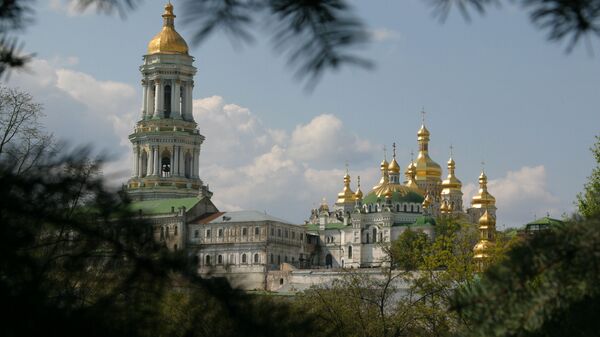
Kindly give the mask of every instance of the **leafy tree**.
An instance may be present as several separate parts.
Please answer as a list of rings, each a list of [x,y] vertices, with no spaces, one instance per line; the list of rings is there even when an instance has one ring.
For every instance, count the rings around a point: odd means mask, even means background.
[[[401,269],[411,271],[415,270],[422,265],[426,248],[429,242],[428,237],[425,233],[412,230],[408,227],[397,239],[392,242],[390,252],[395,262],[394,266]]]
[[[463,320],[467,321],[469,328],[460,333],[466,336],[596,336],[600,326],[597,315],[600,310],[600,290],[597,285],[600,280],[600,220],[597,215],[581,221],[574,221],[554,228],[549,231],[537,234],[529,240],[525,240],[508,251],[506,259],[492,266],[474,282],[463,284],[459,289],[453,299],[453,308]]]
[[[594,168],[590,177],[588,177],[588,181],[584,186],[584,191],[577,196],[579,212],[585,217],[592,217],[600,215],[600,136],[596,136],[596,142],[591,149],[592,152],[596,161],[596,167]]]

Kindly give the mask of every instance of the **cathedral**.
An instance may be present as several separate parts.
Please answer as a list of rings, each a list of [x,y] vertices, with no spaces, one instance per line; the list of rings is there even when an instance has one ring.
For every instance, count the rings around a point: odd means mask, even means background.
[[[204,136],[200,134],[192,109],[195,68],[186,42],[175,29],[175,17],[172,4],[168,2],[162,15],[163,25],[159,33],[150,41],[140,69],[142,93],[141,113],[129,138],[133,149],[132,174],[124,188],[132,200],[131,208],[152,225],[155,239],[172,250],[184,250],[196,259],[199,275],[225,276],[236,286],[246,289],[266,289],[271,281],[283,286],[285,280],[276,273],[282,270],[332,268],[353,268],[376,267],[384,263],[383,245],[395,239],[409,227],[434,236],[435,217],[448,216],[464,219],[474,223],[482,217],[487,230],[495,217],[495,199],[487,190],[487,178],[483,171],[479,178],[480,190],[466,211],[462,203],[461,181],[455,175],[455,163],[451,156],[448,162],[448,177],[442,181],[442,168],[429,157],[428,146],[431,135],[424,122],[418,133],[419,153],[417,159],[409,164],[401,181],[401,170],[396,158],[395,143],[391,163],[386,158],[380,163],[381,179],[367,194],[362,193],[358,176],[356,192],[351,189],[351,178],[347,171],[343,179],[343,188],[332,208],[325,202],[311,212],[310,218],[304,225],[294,224],[259,211],[222,212],[211,202],[212,193],[200,177],[199,163]],[[486,250],[493,242],[493,235],[482,231],[489,243],[482,243],[481,256],[485,259]]]
[[[310,219],[306,222],[307,233],[319,236],[321,244],[316,252],[316,264],[330,268],[342,267],[349,268],[376,267],[384,264],[386,259],[385,244],[397,239],[403,231],[409,228],[423,232],[433,238],[436,218],[447,217],[475,224],[481,219],[489,226],[489,222],[494,220],[496,213],[495,198],[487,191],[487,177],[483,170],[479,178],[479,192],[472,199],[470,207],[465,210],[463,203],[462,183],[456,176],[456,164],[451,153],[447,165],[447,177],[442,181],[442,168],[429,156],[430,131],[426,128],[424,120],[417,134],[419,152],[416,160],[411,160],[404,173],[405,179],[401,183],[401,168],[396,159],[396,145],[393,143],[393,155],[390,163],[385,156],[379,167],[381,174],[380,181],[366,195],[362,192],[358,176],[356,192],[351,189],[351,177],[347,171],[343,179],[343,186],[332,209],[324,200],[320,207],[311,211]],[[487,248],[494,238],[486,230]],[[474,249],[479,249],[480,256],[485,253],[481,249],[486,243],[479,243]]]

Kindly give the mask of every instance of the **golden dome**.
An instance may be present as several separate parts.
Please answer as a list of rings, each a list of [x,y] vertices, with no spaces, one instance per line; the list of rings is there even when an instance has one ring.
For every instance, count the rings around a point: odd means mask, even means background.
[[[427,194],[422,204],[423,208],[426,209],[432,204],[432,199],[429,194]]]
[[[176,31],[174,27],[174,18],[176,17],[173,13],[173,5],[169,2],[165,7],[165,11],[162,16],[164,21],[162,30],[148,43],[148,54],[183,54],[188,55],[188,46],[184,39]]]
[[[381,163],[380,165],[380,169],[383,171],[387,171],[388,169],[389,164],[385,158]]]
[[[461,192],[462,183],[455,175],[455,161],[450,157],[448,164],[448,174],[447,178],[443,181],[441,186],[443,190],[442,189],[441,195],[449,194],[453,191],[457,191]]]
[[[429,131],[425,126],[423,123],[417,134],[419,138],[420,137],[426,137],[430,136],[430,132]]]
[[[489,227],[494,226],[496,222],[495,221],[494,217],[487,212],[489,211],[486,210],[479,220],[479,223],[480,227]]]
[[[444,200],[441,205],[440,207],[440,211],[443,213],[447,213],[449,210],[447,201]]]
[[[355,192],[354,196],[356,200],[361,200],[363,197],[363,193],[360,188],[360,176],[358,176],[357,179],[357,183],[358,183],[356,192]]]
[[[483,171],[479,177],[479,181],[480,187],[479,191],[477,195],[473,196],[471,203],[473,208],[487,208],[488,206],[495,207],[495,198],[488,192],[487,187],[487,177]]]
[[[495,243],[491,241],[487,240],[481,240],[473,247],[474,255],[475,259],[485,259],[489,257],[489,254],[491,250],[495,247]]]
[[[343,182],[344,180],[344,185],[343,189],[338,195],[337,204],[343,203],[354,202],[355,199],[354,194],[350,187],[350,176],[347,171],[344,177]]]
[[[392,173],[399,174],[400,172],[400,167],[394,156],[394,158],[393,159],[388,166],[388,170]]]
[[[329,207],[327,202],[326,199],[327,198],[323,198],[320,206],[319,209],[320,212],[326,211],[327,212],[329,211]]]

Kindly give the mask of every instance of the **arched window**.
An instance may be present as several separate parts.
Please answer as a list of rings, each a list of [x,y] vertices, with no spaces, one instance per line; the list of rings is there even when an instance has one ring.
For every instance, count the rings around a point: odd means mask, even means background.
[[[377,236],[377,228],[374,227],[372,231],[373,233],[373,242],[376,242]]]
[[[141,177],[145,177],[147,174],[148,159],[148,155],[146,151],[144,150],[141,155]]]
[[[407,206],[405,203],[403,206],[404,212],[407,212]]]
[[[161,157],[161,176],[164,177],[170,177],[171,173],[171,156],[170,152],[165,150],[162,154]]]
[[[368,212],[371,213],[372,211],[372,205],[369,204],[368,207]]]
[[[242,236],[247,236],[247,228],[243,227],[245,228],[242,228]]]
[[[254,234],[258,236],[260,233],[260,229],[259,227],[255,227],[255,229]]]
[[[206,255],[205,260],[205,265],[210,266],[211,264],[211,259],[210,255]]]
[[[186,87],[182,85],[180,88],[180,95],[179,100],[180,98],[179,106],[181,114],[181,116],[185,118],[185,113],[184,115],[185,107],[185,95],[184,93],[186,89]]]
[[[273,264],[274,262],[274,256],[271,252],[270,259],[270,263]]]
[[[370,233],[366,233],[366,242],[364,243],[369,243],[369,237],[370,239],[369,234]]]
[[[254,256],[254,263],[256,263],[256,264],[260,262],[260,258],[258,253],[255,253]]]
[[[178,226],[174,226],[174,236],[177,236],[178,234]]]
[[[219,265],[223,263],[223,259],[222,255],[218,255],[217,260],[217,264],[219,264]]]
[[[171,112],[171,86],[167,84],[164,88],[164,101],[163,99],[164,107],[164,117],[166,118],[170,118]]]
[[[247,263],[247,257],[245,253],[243,253],[241,259],[242,259],[242,263],[245,264]]]
[[[414,212],[414,206],[415,205],[411,204],[411,212]]]
[[[161,227],[160,238],[161,240],[164,239],[165,235],[165,231],[164,227]]]
[[[352,246],[348,246],[348,258],[351,259],[352,257]]]
[[[277,257],[277,264],[281,264],[281,257],[279,254]]]

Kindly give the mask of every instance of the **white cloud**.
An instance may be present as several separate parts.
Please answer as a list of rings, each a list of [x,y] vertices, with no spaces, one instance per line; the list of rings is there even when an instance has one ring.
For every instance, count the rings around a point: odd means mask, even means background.
[[[376,28],[369,31],[372,39],[377,42],[391,41],[398,40],[401,38],[401,34],[397,31],[386,28]]]
[[[567,209],[562,209],[561,200],[548,190],[546,168],[542,165],[533,167],[525,166],[515,171],[508,171],[505,177],[494,179],[490,179],[488,183],[488,191],[496,198],[498,210],[497,216],[499,224],[504,224],[512,226],[519,226],[528,221],[533,220],[534,214],[538,217],[544,216],[548,213],[555,217],[559,217]],[[470,205],[471,197],[477,193],[478,186],[472,183],[465,185],[463,191],[465,196],[464,205]]]
[[[49,131],[55,134],[60,140],[77,145],[89,144],[95,147],[96,151],[105,153],[115,162],[110,162],[104,169],[110,181],[116,184],[124,182],[129,175],[130,165],[130,156],[128,136],[133,127],[138,108],[136,90],[130,85],[118,82],[99,80],[88,74],[67,68],[77,63],[77,59],[72,57],[48,59],[35,59],[30,62],[26,71],[15,72],[7,85],[18,87],[32,94],[37,101],[43,104],[46,117],[44,121]]]

